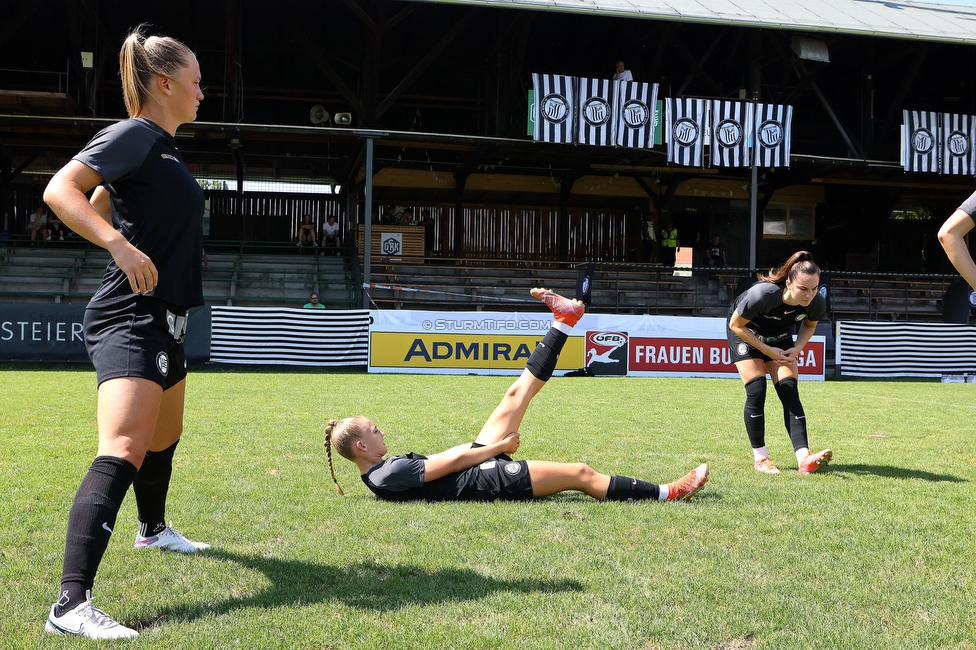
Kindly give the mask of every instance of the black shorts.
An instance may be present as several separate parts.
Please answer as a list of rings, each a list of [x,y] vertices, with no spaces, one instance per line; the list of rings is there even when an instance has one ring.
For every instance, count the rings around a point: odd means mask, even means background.
[[[165,391],[186,378],[186,360],[184,348],[187,309],[173,306],[152,297],[135,296],[131,300],[114,309],[89,308],[85,310],[84,327],[86,348],[96,370],[98,384],[110,379],[125,377],[143,378],[157,382]]]
[[[765,362],[771,361],[771,358],[759,350],[744,341],[729,328],[727,326],[727,338],[729,343],[731,354],[732,363],[748,359],[759,359]],[[787,350],[793,347],[794,341],[792,335],[788,333],[766,337],[757,333],[758,337],[771,347]]]
[[[513,460],[506,454],[499,455],[463,472],[464,486],[459,500],[482,501],[507,500],[531,500],[533,496],[527,461],[523,460]],[[483,447],[478,443],[472,443],[472,448]]]

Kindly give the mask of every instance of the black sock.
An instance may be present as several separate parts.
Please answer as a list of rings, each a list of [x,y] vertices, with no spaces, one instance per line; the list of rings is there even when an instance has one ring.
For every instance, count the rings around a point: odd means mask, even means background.
[[[87,597],[86,592],[91,590],[98,567],[114,528],[119,509],[136,473],[136,468],[126,460],[109,456],[99,456],[94,459],[75,496],[69,515],[61,586],[54,615],[60,616],[81,604]]]
[[[172,471],[172,462],[179,439],[169,447],[159,452],[147,451],[142,465],[137,473],[133,482],[133,490],[135,495],[140,526],[139,534],[146,537],[158,534],[165,528],[165,507]]]
[[[762,376],[749,381],[745,386],[747,397],[744,409],[744,419],[746,431],[753,449],[757,449],[765,446],[764,408],[766,395],[766,377]]]
[[[655,500],[659,499],[660,493],[659,485],[632,478],[623,476],[612,476],[610,482],[605,500],[612,501],[639,500]]]
[[[568,337],[567,334],[555,328],[551,328],[531,354],[526,366],[532,375],[543,381],[549,381],[555,369],[559,355]]]
[[[784,418],[786,427],[795,450],[809,447],[805,414],[799,398],[797,380],[791,377],[774,384],[775,388],[784,408]]]

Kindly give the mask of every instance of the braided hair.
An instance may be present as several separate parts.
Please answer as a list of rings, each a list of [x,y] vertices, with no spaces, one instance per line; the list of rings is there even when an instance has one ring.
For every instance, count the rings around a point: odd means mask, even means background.
[[[344,497],[344,493],[338,483],[333,466],[332,449],[333,445],[340,455],[349,460],[354,460],[354,448],[355,442],[361,439],[366,419],[362,416],[354,416],[341,420],[329,419],[325,429],[325,443],[330,473],[339,495]]]
[[[328,463],[330,474],[334,483],[339,496],[345,496],[337,480],[334,469],[331,447],[333,433],[338,421],[334,419],[330,419],[325,428],[325,440],[324,444],[327,454]]]

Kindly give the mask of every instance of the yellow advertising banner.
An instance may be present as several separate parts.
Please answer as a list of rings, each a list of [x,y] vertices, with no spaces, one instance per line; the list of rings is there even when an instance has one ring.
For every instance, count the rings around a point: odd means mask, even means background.
[[[435,332],[427,333],[372,332],[369,349],[370,358],[369,365],[372,369],[380,371],[384,368],[405,368],[421,370],[468,368],[472,370],[521,370],[538,343],[543,337],[539,335],[472,334],[460,334]],[[561,353],[556,370],[580,369],[584,364],[584,338],[570,335]]]

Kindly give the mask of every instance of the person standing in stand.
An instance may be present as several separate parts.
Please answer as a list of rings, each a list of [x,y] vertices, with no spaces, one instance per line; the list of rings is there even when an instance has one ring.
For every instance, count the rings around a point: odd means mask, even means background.
[[[665,225],[661,232],[660,244],[661,264],[666,267],[675,267],[676,253],[680,247],[680,243],[678,237],[678,232],[670,218],[667,218]]]
[[[624,61],[620,60],[616,62],[615,73],[613,77],[613,81],[633,81],[633,76],[630,70],[626,69]]]
[[[195,120],[202,96],[200,67],[192,50],[172,37],[147,36],[142,25],[126,37],[119,56],[123,95],[129,118],[105,128],[50,180],[43,199],[75,233],[108,250],[112,255],[102,283],[87,306],[84,319],[85,343],[97,373],[98,452],[77,492],[69,513],[61,584],[44,629],[49,633],[100,639],[133,638],[138,632],[117,622],[92,604],[91,592],[97,570],[116,525],[117,514],[130,485],[134,488],[139,522],[134,548],[193,553],[210,546],[190,540],[163,522],[176,447],[182,435],[186,369],[184,338],[188,308],[203,304],[201,260],[204,194],[183,161],[174,136],[179,125]]]

